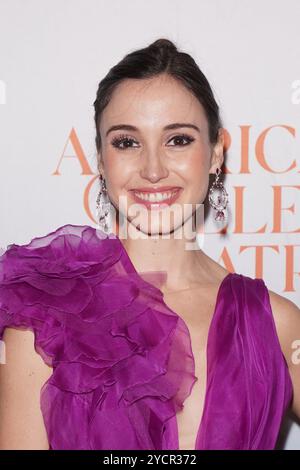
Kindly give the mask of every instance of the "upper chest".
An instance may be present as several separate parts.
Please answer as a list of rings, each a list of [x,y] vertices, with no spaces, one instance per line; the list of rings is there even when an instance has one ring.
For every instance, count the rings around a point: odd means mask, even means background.
[[[192,289],[194,290],[168,294],[164,294],[164,301],[172,310],[180,316],[185,323],[190,333],[192,351],[194,356],[195,366],[195,374],[198,379],[194,384],[191,392],[184,403],[184,407],[176,416],[178,428],[179,449],[195,449],[195,443],[204,407],[206,387],[207,361],[207,357],[206,350],[209,330],[214,311],[217,292],[215,286],[205,289]]]

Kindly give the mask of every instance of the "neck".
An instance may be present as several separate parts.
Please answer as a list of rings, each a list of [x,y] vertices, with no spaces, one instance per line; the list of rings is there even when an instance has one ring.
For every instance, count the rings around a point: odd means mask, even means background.
[[[189,288],[194,284],[204,282],[208,279],[208,256],[201,250],[197,241],[197,231],[189,230],[183,226],[171,233],[163,235],[159,234],[152,236],[141,232],[134,227],[131,223],[125,236],[117,227],[116,232],[128,255],[137,272],[141,273],[151,271],[163,271],[167,273],[167,279],[163,287],[166,290],[181,290]]]

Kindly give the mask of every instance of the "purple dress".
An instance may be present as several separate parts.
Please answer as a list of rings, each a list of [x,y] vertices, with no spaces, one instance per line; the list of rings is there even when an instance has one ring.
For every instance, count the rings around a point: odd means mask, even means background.
[[[0,339],[6,326],[25,328],[34,332],[36,350],[47,364],[53,367],[53,372],[41,389],[40,403],[48,438],[50,449],[116,449],[179,450],[176,413],[181,410],[197,379],[189,331],[183,319],[166,305],[159,285],[166,278],[163,272],[137,273],[119,238],[112,233],[108,238],[101,230],[86,226],[67,224],[44,236],[35,238],[27,245],[11,244],[0,258]],[[207,382],[204,406],[194,449],[274,449],[284,414],[291,402],[293,391],[287,364],[281,350],[269,301],[267,288],[263,280],[235,273],[229,273],[220,284],[207,340]]]

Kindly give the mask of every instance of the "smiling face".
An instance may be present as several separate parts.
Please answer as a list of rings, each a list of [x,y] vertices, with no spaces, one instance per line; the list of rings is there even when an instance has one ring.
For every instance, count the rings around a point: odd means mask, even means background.
[[[223,152],[224,136],[221,128],[218,142],[212,146],[209,140],[208,123],[204,109],[196,97],[179,82],[168,75],[163,75],[152,78],[140,80],[130,79],[122,81],[114,91],[111,100],[104,110],[100,119],[101,151],[98,156],[99,170],[105,178],[110,200],[116,209],[120,211],[132,225],[145,234],[171,233],[182,226],[196,209],[196,205],[203,202],[207,193],[209,181],[209,173],[215,173],[217,167],[221,167],[223,160]],[[188,206],[193,212],[184,212]]]

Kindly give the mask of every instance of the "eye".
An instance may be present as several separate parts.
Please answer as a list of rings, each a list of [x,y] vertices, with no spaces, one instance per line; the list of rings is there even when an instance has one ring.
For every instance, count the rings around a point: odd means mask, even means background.
[[[136,148],[132,146],[133,143],[138,144],[134,139],[127,135],[121,135],[114,138],[113,138],[111,142],[112,146],[120,150],[124,150],[132,148]],[[188,135],[183,133],[184,134],[179,134],[173,137],[168,141],[170,142],[173,140],[177,142],[177,144],[170,146],[177,146],[182,147],[188,145],[194,141],[195,139],[192,137]],[[186,143],[182,144],[179,143],[183,141],[186,141]]]
[[[188,142],[184,144],[179,144],[180,147],[188,145],[195,140],[194,138],[186,134],[179,134],[171,138],[169,142],[173,140],[176,140],[178,142],[182,142],[184,140]],[[173,146],[177,146],[179,145],[175,145]]]
[[[125,150],[129,148],[132,148],[131,143],[137,143],[136,141],[129,136],[125,135],[121,135],[119,136],[114,138],[111,142],[112,145],[116,148],[121,150]],[[121,144],[122,144],[126,145],[122,147]]]

